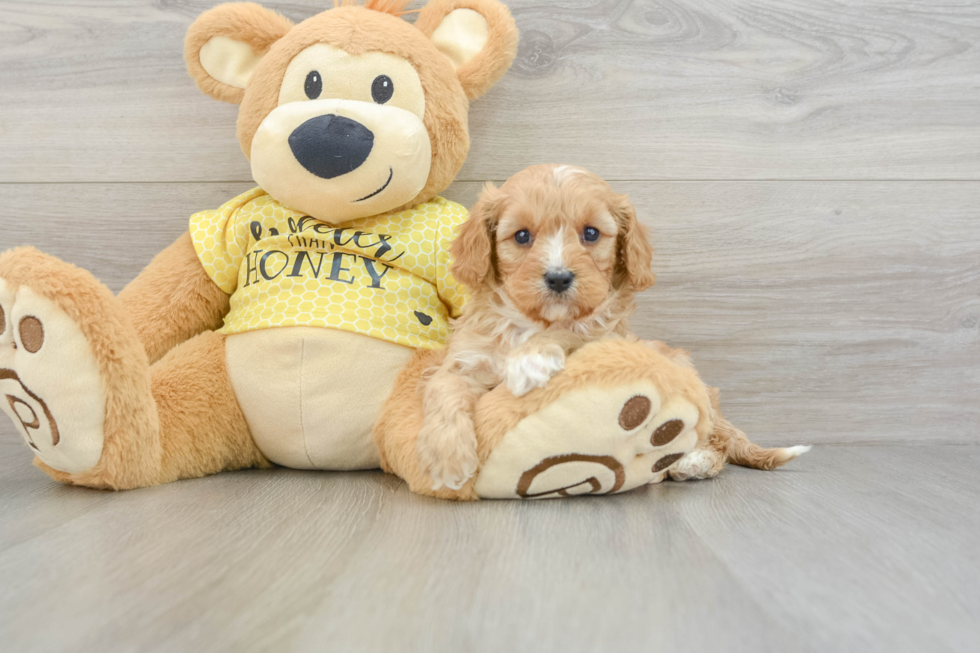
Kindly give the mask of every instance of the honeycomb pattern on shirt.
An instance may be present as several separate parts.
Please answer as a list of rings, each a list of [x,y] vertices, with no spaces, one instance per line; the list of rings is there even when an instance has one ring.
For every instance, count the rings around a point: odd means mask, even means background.
[[[210,277],[230,296],[230,309],[221,332],[229,334],[274,327],[297,326],[320,326],[354,332],[417,348],[439,348],[447,341],[450,318],[458,317],[466,300],[465,291],[451,276],[449,245],[467,214],[465,207],[440,197],[407,210],[331,226],[282,205],[258,188],[238,196],[217,210],[200,212],[190,218],[190,232],[198,257]]]

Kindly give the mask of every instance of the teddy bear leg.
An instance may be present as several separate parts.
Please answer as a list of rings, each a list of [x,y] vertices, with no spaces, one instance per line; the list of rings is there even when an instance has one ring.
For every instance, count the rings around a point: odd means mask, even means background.
[[[152,369],[133,326],[115,297],[87,272],[27,247],[0,255],[0,408],[8,415],[35,455],[35,464],[53,478],[66,483],[109,489],[141,487],[264,461],[241,440],[248,432],[228,382],[220,383],[224,368],[222,336],[210,333],[184,343]],[[191,429],[197,427],[194,441],[190,437]],[[217,440],[231,441],[216,447]]]
[[[482,465],[473,489],[479,498],[551,498],[585,494],[607,494],[625,491],[641,485],[663,481],[671,467],[709,438],[714,425],[708,390],[692,368],[678,364],[647,346],[622,340],[607,340],[588,345],[569,357],[565,368],[544,387],[518,398],[499,387],[484,397],[478,405],[475,417]]]
[[[272,466],[255,444],[227,372],[225,349],[226,336],[213,332],[205,332],[178,346],[150,368],[151,390],[159,419],[160,465],[157,484],[187,478],[196,478],[220,472],[247,468]]]

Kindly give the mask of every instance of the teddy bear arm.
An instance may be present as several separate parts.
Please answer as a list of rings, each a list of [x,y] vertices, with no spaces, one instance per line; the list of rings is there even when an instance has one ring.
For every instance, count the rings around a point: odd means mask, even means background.
[[[118,297],[129,315],[151,363],[160,359],[175,346],[202,332],[219,328],[229,309],[229,297],[208,275],[198,259],[189,233],[185,232],[171,245],[158,254],[142,272],[124,288]]]

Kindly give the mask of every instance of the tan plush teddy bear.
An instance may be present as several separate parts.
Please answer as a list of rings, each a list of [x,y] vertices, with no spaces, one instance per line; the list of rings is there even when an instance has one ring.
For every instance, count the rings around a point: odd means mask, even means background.
[[[249,2],[221,5],[201,15],[188,30],[185,53],[188,69],[200,88],[214,98],[239,104],[238,137],[260,187],[191,218],[189,231],[156,257],[117,298],[87,272],[26,247],[0,256],[0,406],[18,427],[40,468],[58,481],[97,488],[126,489],[273,463],[296,468],[343,470],[387,466],[426,492],[415,462],[411,428],[390,442],[373,440],[372,426],[401,369],[425,363],[413,352],[441,348],[465,298],[449,273],[449,245],[466,209],[438,196],[453,180],[468,153],[468,102],[486,92],[509,67],[515,53],[518,33],[507,9],[495,0],[430,0],[412,25],[399,16],[405,0],[368,0],[364,6],[346,2],[298,24]],[[465,493],[442,493],[455,498],[558,496],[587,492],[614,492],[664,478],[663,459],[675,459],[712,435],[714,416],[708,393],[694,371],[642,346],[613,341],[583,348],[548,387],[519,399],[502,392],[489,394],[476,413],[483,469]],[[668,420],[680,425],[670,443],[657,443],[652,435]]]

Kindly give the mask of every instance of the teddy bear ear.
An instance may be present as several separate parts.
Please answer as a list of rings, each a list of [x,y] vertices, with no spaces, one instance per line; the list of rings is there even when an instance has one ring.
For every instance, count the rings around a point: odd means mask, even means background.
[[[419,13],[416,25],[453,64],[467,97],[472,100],[486,93],[511,65],[517,53],[518,31],[513,18],[506,6],[496,0],[431,0]]]
[[[272,45],[286,34],[294,26],[286,17],[253,3],[226,3],[202,13],[189,28],[185,41],[185,59],[189,73],[203,92],[216,99],[233,103],[240,103],[244,95],[244,91],[256,66]]]

